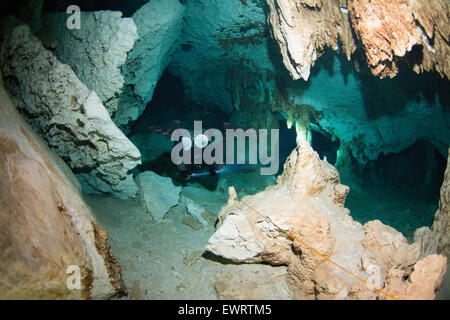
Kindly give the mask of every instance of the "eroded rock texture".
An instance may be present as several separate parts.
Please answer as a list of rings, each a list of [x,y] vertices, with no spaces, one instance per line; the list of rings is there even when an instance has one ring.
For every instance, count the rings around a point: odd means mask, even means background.
[[[434,232],[438,233],[439,237],[438,252],[444,254],[448,257],[450,256],[450,149],[449,151],[449,156],[447,164],[447,168],[445,172],[443,184],[441,188],[441,193],[438,211],[437,210],[435,218],[432,228]]]
[[[416,73],[427,71],[435,71],[449,79],[450,63],[448,59],[450,30],[449,23],[449,2],[444,0],[421,1],[403,0],[363,0],[304,0],[300,1],[276,0],[267,0],[270,10],[269,20],[272,27],[273,37],[279,44],[285,65],[293,78],[308,80],[311,68],[320,56],[326,45],[338,51],[338,39],[342,44],[342,50],[350,61],[351,54],[356,50],[356,40],[353,35],[353,31],[363,46],[369,67],[375,76],[392,78],[399,73],[398,64],[400,59],[407,60]]]
[[[70,65],[82,82],[89,88],[96,91],[101,100],[107,108],[114,122],[125,132],[129,132],[131,124],[138,119],[151,99],[157,82],[170,61],[182,28],[184,6],[177,0],[154,0],[148,2],[136,11],[131,18],[123,18],[120,11],[81,12],[81,30],[70,30],[65,26],[68,15],[64,13],[46,15],[45,22],[58,42],[55,53],[61,61]]]
[[[95,91],[111,115],[118,109],[121,95],[125,81],[120,69],[127,59],[127,54],[133,47],[135,42],[138,37],[136,25],[131,18],[122,18],[122,13],[117,11],[102,11],[98,12],[81,12],[81,29],[75,29],[71,30],[66,27],[66,22],[68,17],[67,13],[58,13],[50,14],[45,17],[45,23],[50,29],[58,44],[54,53],[60,61],[71,66],[78,77],[88,88]]]
[[[415,72],[430,71],[434,70],[442,76],[450,77],[449,44],[450,28],[449,24],[450,8],[448,1],[444,0],[420,0],[416,1],[406,0],[378,0],[374,1],[368,0],[349,0],[348,5],[353,27],[364,48],[369,66],[373,74],[382,78],[396,76],[398,72],[398,59],[402,58],[415,49],[410,58]]]
[[[403,270],[393,269],[390,270],[386,280],[386,290],[399,299],[407,300],[430,300],[434,299],[436,291],[438,288],[437,284],[441,283],[445,274],[447,259],[442,256],[433,254],[417,262],[414,266],[413,271],[409,274]]]
[[[439,286],[446,269],[446,257],[436,256],[438,264],[428,263],[432,256],[419,261],[421,252],[419,243],[409,244],[401,233],[379,221],[372,221],[364,225],[353,221],[344,205],[349,188],[341,184],[337,170],[326,161],[322,161],[305,140],[303,139],[288,159],[284,167],[284,172],[278,179],[276,184],[257,194],[239,200],[233,188],[229,190],[229,202],[219,211],[219,223],[216,232],[209,240],[207,249],[218,255],[237,262],[265,262],[274,265],[288,265],[288,280],[296,298],[337,299],[366,299],[387,298],[384,294],[373,289],[329,262],[326,257],[379,289],[389,290],[388,294],[400,293],[398,298],[434,298],[434,289]],[[391,281],[392,273],[401,272],[405,276],[411,274],[410,284],[403,281],[396,283]],[[433,275],[428,283],[423,285],[419,279],[426,271]]]
[[[448,125],[450,119],[450,113],[446,111],[449,106],[446,80],[436,78],[422,78],[407,70],[393,79],[380,80],[373,76],[367,68],[358,72],[343,58],[331,53],[328,53],[318,61],[318,65],[307,83],[303,81],[283,81],[286,99],[280,99],[278,105],[292,119],[301,120],[304,115],[304,111],[308,111],[309,121],[319,124],[321,128],[339,139],[341,146],[347,145],[353,157],[361,163],[377,159],[380,154],[397,153],[408,148],[420,139],[430,141],[446,158],[450,133]]]
[[[353,55],[353,61],[347,61],[345,55],[332,51],[336,40],[349,46],[339,48],[347,53],[353,52],[352,41],[346,40],[345,24],[350,29],[345,2],[333,1],[318,1],[299,4],[297,9],[294,0],[288,3],[294,7],[287,10],[299,18],[299,27],[303,23],[299,14],[305,14],[305,21],[312,23],[306,34],[283,23],[284,28],[297,37],[311,36],[310,42],[321,45],[317,48],[311,44],[307,47],[317,51],[317,57],[324,52],[323,56],[317,60],[308,81],[293,80],[280,56],[280,44],[269,36],[273,26],[266,23],[268,12],[273,19],[280,18],[280,10],[272,11],[264,1],[234,1],[206,0],[202,2],[186,1],[185,21],[181,37],[181,44],[175,53],[169,67],[171,73],[180,77],[185,88],[185,97],[208,107],[216,107],[232,113],[231,122],[235,125],[246,128],[278,128],[280,118],[284,118],[289,127],[295,127],[299,136],[310,137],[310,123],[315,124],[349,149],[352,156],[361,163],[376,159],[380,154],[397,153],[409,147],[421,139],[430,141],[442,154],[446,154],[450,137],[448,126],[450,114],[446,111],[450,101],[445,93],[447,83],[437,77],[419,77],[408,70],[395,78],[381,80],[373,76],[360,55]],[[298,42],[294,41],[285,48],[296,48]],[[322,22],[329,17],[334,23]],[[289,39],[283,32],[278,31]]]
[[[90,210],[80,196],[80,184],[67,166],[33,131],[17,111],[2,86],[0,92],[0,276],[0,299],[103,299],[126,294],[126,290],[122,281],[120,267],[109,249],[107,232],[92,218]],[[69,266],[79,266],[81,273],[81,290],[69,290],[65,283],[70,275],[66,273]]]
[[[339,49],[339,41],[341,42],[343,51],[349,61],[352,54],[356,49],[356,45],[352,33],[346,4],[346,0],[303,0],[299,1],[279,0],[267,0],[270,10],[269,21],[272,27],[272,33],[274,38],[279,44],[283,58],[284,64],[290,73],[293,79],[301,79],[308,80],[311,68],[317,59],[322,55],[323,51],[326,46],[330,47],[336,51]]]
[[[46,50],[38,39],[31,35],[27,26],[20,26],[6,37],[1,53],[1,67],[7,88],[16,99],[19,108],[27,119],[57,153],[66,160],[81,180],[85,191],[111,193],[121,198],[135,197],[137,191],[137,187],[130,172],[140,161],[140,152],[115,125],[96,93],[81,83],[69,66],[63,64],[56,59],[50,51]]]
[[[153,97],[153,93],[157,83],[171,59],[171,55],[175,50],[182,28],[183,20],[184,6],[177,0],[152,0],[140,8],[132,17],[136,25],[139,38],[136,42],[133,49],[128,55],[126,63],[123,67],[122,72],[125,78],[125,89],[121,101],[119,109],[116,113],[113,118],[116,124],[124,130],[128,131],[132,123],[137,120]]]

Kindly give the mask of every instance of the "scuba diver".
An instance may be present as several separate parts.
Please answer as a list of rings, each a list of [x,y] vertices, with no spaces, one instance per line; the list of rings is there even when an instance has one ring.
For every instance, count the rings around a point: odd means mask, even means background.
[[[196,157],[196,152],[194,152],[194,146],[201,150],[201,155],[210,142],[207,136],[203,134],[199,134],[195,136],[193,130],[188,130],[190,133],[190,137],[180,137],[179,141],[174,141],[174,146],[182,143],[184,152],[189,152],[191,156],[190,164],[182,163],[176,166],[181,175],[188,180],[192,177],[211,175],[216,175],[218,171],[225,166],[222,164],[206,164],[202,156],[200,161],[194,157]],[[164,126],[155,126],[149,127],[149,131],[155,134],[171,138],[173,131],[180,128],[181,122],[176,120]],[[227,124],[225,124],[223,129],[227,128]]]

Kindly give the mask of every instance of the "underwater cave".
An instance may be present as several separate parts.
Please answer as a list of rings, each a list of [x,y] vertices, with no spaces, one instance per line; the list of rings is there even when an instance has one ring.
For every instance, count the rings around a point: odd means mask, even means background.
[[[1,104],[0,175],[1,179],[0,246],[5,249],[0,258],[0,299],[244,300],[329,300],[450,299],[450,283],[446,271],[450,251],[449,224],[450,76],[448,51],[449,5],[447,0],[401,2],[384,0],[307,1],[265,0],[155,0],[87,1],[23,0],[2,9],[0,39]],[[67,273],[76,278],[69,286]]]

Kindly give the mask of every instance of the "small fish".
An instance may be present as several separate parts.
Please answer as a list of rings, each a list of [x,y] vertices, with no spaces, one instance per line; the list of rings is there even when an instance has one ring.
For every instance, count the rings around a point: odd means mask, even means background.
[[[167,137],[171,137],[172,134],[174,130],[178,129],[181,125],[181,121],[179,120],[175,120],[165,125],[161,125],[153,126],[148,127],[148,131],[151,133]]]

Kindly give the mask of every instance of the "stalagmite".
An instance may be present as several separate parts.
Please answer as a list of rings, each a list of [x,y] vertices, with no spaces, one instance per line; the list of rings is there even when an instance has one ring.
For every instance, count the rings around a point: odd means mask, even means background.
[[[257,194],[239,199],[230,200],[219,212],[219,222],[216,232],[210,239],[206,248],[213,253],[236,262],[263,262],[275,265],[287,265],[289,282],[296,298],[337,299],[359,299],[394,298],[397,293],[401,299],[434,299],[434,288],[438,288],[446,269],[446,258],[442,256],[431,256],[419,261],[421,252],[419,243],[409,244],[402,234],[378,221],[370,221],[363,226],[352,219],[344,205],[349,188],[341,184],[338,171],[327,162],[320,159],[304,139],[286,161],[283,174],[279,177],[276,184]],[[402,289],[405,284],[391,280],[395,272],[409,273],[412,265],[417,265],[416,273],[412,273],[414,289]],[[419,278],[427,272],[433,273],[429,283],[423,283]],[[367,285],[350,274],[352,274],[372,284]],[[434,264],[428,262],[434,258],[440,263]]]

